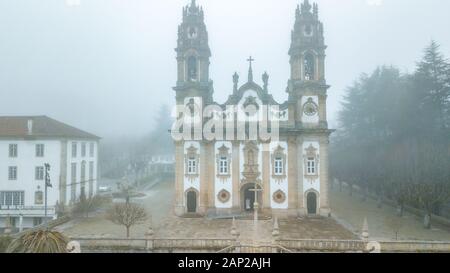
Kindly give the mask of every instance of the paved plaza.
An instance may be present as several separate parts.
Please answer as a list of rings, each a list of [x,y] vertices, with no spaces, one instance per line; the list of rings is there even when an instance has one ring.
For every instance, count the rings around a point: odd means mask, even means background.
[[[356,194],[351,198],[346,191],[331,190],[332,218],[279,219],[280,238],[285,239],[354,239],[358,237],[354,234],[361,234],[361,228],[365,216],[368,220],[371,239],[382,240],[389,240],[395,237],[394,233],[386,223],[391,219],[396,219],[395,210],[387,205],[378,210],[375,201],[369,199],[365,202],[361,202],[361,198]],[[174,191],[172,182],[162,182],[147,191],[145,197],[135,200],[143,205],[151,217],[145,223],[134,226],[131,230],[131,237],[142,238],[150,225],[155,230],[155,237],[166,238],[232,238],[230,233],[232,225],[232,219],[180,218],[173,215],[172,208]],[[70,236],[105,237],[125,237],[125,229],[105,219],[104,214],[100,213],[94,216],[96,217],[75,219],[58,228]],[[432,230],[423,229],[421,219],[407,213],[402,219],[402,227],[399,233],[399,239],[406,240],[441,240],[450,241],[450,232],[446,227],[434,226]],[[236,226],[242,241],[255,239],[253,221],[249,220],[236,220]],[[271,234],[273,227],[273,219],[259,220],[256,240],[263,242],[271,241]]]

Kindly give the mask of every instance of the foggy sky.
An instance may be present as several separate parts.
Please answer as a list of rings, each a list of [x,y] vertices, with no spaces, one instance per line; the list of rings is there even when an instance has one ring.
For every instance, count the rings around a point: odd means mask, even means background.
[[[76,3],[76,0],[0,0],[0,115],[46,115],[104,137],[119,136],[136,136],[150,132],[160,104],[173,105],[175,93],[172,89],[176,80],[175,51],[178,25],[181,21],[181,8],[191,0],[79,0],[81,5],[68,5],[67,1]],[[433,39],[440,43],[444,54],[450,58],[450,38],[448,34],[450,1],[428,0],[318,0],[320,18],[324,24],[327,48],[326,79],[330,86],[328,104],[330,127],[335,126],[336,115],[343,92],[362,72],[370,73],[377,65],[394,64],[403,71],[413,71],[423,49]],[[280,103],[287,99],[285,91],[289,74],[289,55],[290,35],[295,19],[295,7],[304,0],[196,0],[204,9],[212,53],[211,64],[211,78],[214,82],[215,100],[222,104],[232,92],[232,74],[236,71],[241,75],[241,82],[246,78],[248,66],[246,60],[251,54],[254,58],[254,79],[260,84],[262,72],[267,71],[270,75],[269,90]]]

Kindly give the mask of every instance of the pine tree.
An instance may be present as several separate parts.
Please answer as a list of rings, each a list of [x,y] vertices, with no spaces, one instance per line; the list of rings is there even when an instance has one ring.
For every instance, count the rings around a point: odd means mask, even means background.
[[[421,103],[419,110],[421,114],[423,124],[425,128],[436,129],[448,128],[449,126],[448,122],[450,90],[450,63],[444,57],[440,50],[440,45],[433,40],[430,45],[425,49],[423,58],[417,65],[417,70],[415,75],[416,97]]]

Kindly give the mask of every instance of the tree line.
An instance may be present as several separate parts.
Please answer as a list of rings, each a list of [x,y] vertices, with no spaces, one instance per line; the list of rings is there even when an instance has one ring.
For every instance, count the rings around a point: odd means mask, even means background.
[[[403,209],[407,205],[420,209],[424,212],[424,226],[430,228],[432,214],[441,215],[450,198],[450,63],[441,52],[439,44],[434,41],[425,48],[423,58],[417,62],[415,71],[411,73],[403,73],[394,66],[379,66],[373,73],[361,75],[346,91],[339,116],[338,130],[332,138],[331,153],[331,174],[340,181],[344,181],[352,187],[357,184],[362,190],[364,197],[369,193],[376,195],[380,203],[386,199],[397,202],[400,217],[403,213]]]

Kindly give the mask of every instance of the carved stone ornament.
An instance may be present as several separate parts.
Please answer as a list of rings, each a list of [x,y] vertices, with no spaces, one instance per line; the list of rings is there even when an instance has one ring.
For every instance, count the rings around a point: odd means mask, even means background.
[[[303,105],[303,113],[307,116],[313,116],[317,115],[318,111],[318,107],[316,103],[314,102],[312,98],[308,98],[307,102]]]
[[[228,191],[224,189],[222,190],[218,193],[217,197],[220,202],[225,203],[229,201],[231,197],[230,191],[229,193]]]
[[[260,177],[258,154],[259,156],[259,148],[255,141],[247,141],[243,150],[244,152],[244,169],[242,173],[244,177],[244,178],[241,183],[259,183],[259,175]]]
[[[274,192],[272,197],[274,201],[275,202],[279,204],[281,204],[285,202],[286,200],[286,194],[281,190],[276,190],[278,191]]]

